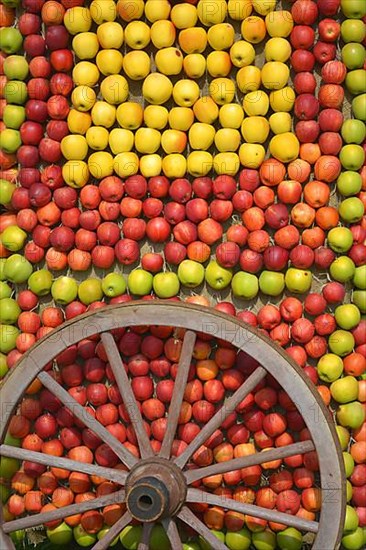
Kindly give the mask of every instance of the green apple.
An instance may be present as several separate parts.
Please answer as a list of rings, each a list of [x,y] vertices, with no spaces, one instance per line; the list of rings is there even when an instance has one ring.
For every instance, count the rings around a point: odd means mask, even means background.
[[[114,273],[108,273],[102,280],[102,289],[104,294],[108,297],[114,297],[119,296],[125,293],[126,289],[126,283],[125,279],[122,274]]]
[[[350,229],[346,227],[333,227],[329,232],[327,237],[328,239],[328,244],[330,248],[336,252],[342,253],[348,251],[351,247],[353,243],[353,235]]]
[[[212,550],[212,547],[203,537],[199,536],[199,542],[201,550]],[[225,542],[225,534],[221,531],[210,529],[211,533],[217,538],[223,542]]]
[[[342,195],[347,197],[352,196],[357,194],[361,191],[362,187],[362,177],[358,172],[354,171],[343,171],[339,176],[337,180],[337,191]]]
[[[358,382],[356,378],[352,376],[346,376],[333,382],[330,387],[331,394],[333,398],[339,403],[347,403],[353,401],[357,399],[359,386]]]
[[[23,41],[23,36],[17,28],[13,27],[2,27],[0,30],[0,39],[1,49],[4,53],[9,54],[13,54],[17,52],[21,49]]]
[[[51,543],[55,545],[66,545],[72,541],[73,535],[72,529],[64,522],[53,529],[47,529],[46,532],[48,538]]]
[[[242,298],[248,300],[255,298],[257,296],[259,289],[259,284],[258,280],[256,276],[250,273],[243,271],[238,271],[232,279],[231,285],[232,291],[235,297]]]
[[[353,495],[353,488],[351,483],[347,478],[346,483],[346,501],[348,504],[351,500]]]
[[[0,237],[2,244],[9,250],[13,252],[17,252],[23,248],[25,241],[27,237],[27,233],[22,229],[16,225],[12,225],[7,227],[1,234]]]
[[[344,427],[339,425],[336,425],[335,427],[341,447],[342,451],[345,451],[348,447],[350,440],[350,434],[348,430]]]
[[[21,310],[16,300],[9,298],[3,298],[0,302],[0,323],[7,325],[11,325],[15,324],[21,312]]]
[[[22,444],[22,440],[13,436],[8,432],[5,434],[4,443],[4,444],[9,445],[20,448]]]
[[[123,546],[127,550],[137,550],[141,538],[142,532],[142,525],[129,525],[123,529],[119,537],[121,542]]]
[[[356,267],[355,270],[353,278],[353,283],[356,288],[365,290],[366,288],[366,265],[361,265],[363,266]]]
[[[163,526],[159,524],[155,524],[152,530],[149,543],[149,550],[171,550],[169,539]]]
[[[364,290],[354,290],[352,296],[352,301],[358,308],[362,314],[366,314],[366,291]]]
[[[362,550],[365,546],[364,547],[365,542],[364,537],[364,531],[361,527],[357,527],[354,531],[348,533],[343,536],[341,541],[342,543],[342,547],[346,550]]]
[[[21,463],[17,459],[3,456],[1,456],[0,459],[0,478],[9,479],[11,479],[13,476],[20,468]]]
[[[149,272],[143,269],[138,268],[130,272],[128,276],[127,284],[130,292],[138,296],[144,296],[150,294],[153,286],[153,275]]]
[[[342,62],[346,65],[347,69],[352,70],[357,69],[363,67],[365,59],[365,49],[363,45],[355,42],[351,42],[342,47],[341,54]]]
[[[339,154],[339,158],[343,167],[347,170],[359,170],[362,166],[364,162],[365,158],[365,154],[364,149],[360,145],[352,144],[347,145],[343,146]]]
[[[354,117],[365,122],[366,120],[366,93],[359,95],[352,100],[352,110]]]
[[[5,354],[1,353],[0,354],[0,380],[2,380],[5,376],[9,370],[8,364],[7,363],[7,358]],[[1,490],[1,486],[0,484],[0,488]]]
[[[176,273],[172,272],[161,272],[156,274],[153,278],[153,289],[156,295],[160,298],[170,298],[177,295],[180,289],[180,284],[179,279]]]
[[[53,277],[51,273],[46,269],[41,269],[32,273],[28,280],[28,286],[31,291],[38,296],[43,296],[48,295],[50,291],[53,283]]]
[[[0,181],[0,205],[4,206],[8,205],[11,201],[12,195],[16,187],[14,183],[10,182],[7,180],[1,178]]]
[[[252,535],[252,542],[256,550],[275,550],[276,546],[276,536],[274,532],[268,529],[260,532],[254,532]]]
[[[286,273],[285,277],[285,281],[286,287],[290,292],[297,293],[304,293],[308,291],[311,287],[312,281],[312,275],[311,271],[300,269],[293,268],[289,268]]]
[[[6,153],[11,154],[15,153],[18,150],[22,143],[20,136],[20,131],[10,128],[6,128],[1,132],[0,139],[0,149]]]
[[[317,364],[317,372],[320,379],[328,383],[333,382],[338,379],[341,375],[343,371],[343,362],[341,358],[337,355],[333,353],[327,353],[322,356],[319,360]]]
[[[25,535],[25,531],[23,530],[17,530],[10,533],[10,536],[13,542],[19,547],[18,545],[24,546]]]
[[[344,465],[346,478],[348,478],[352,475],[355,465],[354,459],[353,459],[352,455],[348,452],[345,451],[342,453]]]
[[[190,288],[194,288],[198,286],[203,282],[205,275],[205,269],[201,263],[191,260],[183,260],[179,265],[177,274],[180,281],[182,285]]]
[[[341,27],[341,37],[345,43],[352,42],[359,42],[361,43],[364,39],[366,35],[366,30],[363,21],[356,19],[347,19],[342,22]]]
[[[241,530],[237,531],[226,531],[225,542],[226,546],[231,550],[246,550],[250,548],[251,542],[251,535],[250,531],[246,528],[242,528]]]
[[[10,282],[19,284],[27,281],[33,271],[33,267],[31,263],[23,256],[19,254],[13,254],[7,258],[5,263],[4,272],[5,279],[9,280]]]
[[[66,276],[61,276],[53,282],[51,289],[51,293],[54,300],[58,303],[62,305],[66,305],[73,301],[77,298],[78,294],[78,286],[77,281],[73,278]]]
[[[344,121],[341,130],[341,134],[344,141],[349,144],[355,143],[356,144],[362,144],[366,136],[366,125],[362,121],[355,119],[348,119]]]
[[[104,526],[97,534],[97,539],[100,540],[104,538],[108,533],[110,529],[110,527]],[[109,543],[109,547],[113,547],[116,546],[119,541],[119,537],[117,536],[113,541]]]
[[[0,352],[6,354],[8,353],[16,347],[16,340],[20,332],[18,328],[12,325],[0,324]]]
[[[9,80],[24,80],[28,77],[29,68],[28,63],[24,57],[20,55],[9,55],[4,61],[3,69],[6,76]]]
[[[296,529],[292,527],[289,527],[284,530],[277,533],[277,545],[279,549],[284,550],[301,550],[302,546],[302,536],[301,532]]]
[[[89,532],[85,531],[81,524],[80,524],[73,528],[73,529],[72,533],[75,540],[78,545],[82,547],[88,547],[95,544],[96,540],[97,540],[96,535],[88,533]]]
[[[355,342],[352,333],[342,329],[333,332],[330,336],[328,342],[329,347],[332,353],[334,353],[342,357],[349,354],[353,350]]]
[[[362,404],[358,401],[355,401],[348,403],[340,405],[340,406],[336,413],[337,421],[341,426],[347,427],[353,429],[358,429],[362,425],[365,420],[365,412]]]
[[[3,4],[8,8],[16,8],[20,5],[21,1],[22,0],[3,0],[2,3]]]
[[[4,273],[5,268],[6,258],[0,258],[0,281],[5,281],[6,279],[6,277]]]
[[[88,278],[80,283],[78,287],[78,297],[81,302],[86,305],[89,305],[94,302],[102,299],[103,297],[102,283],[101,283],[100,279],[94,278]]]
[[[216,290],[221,290],[227,287],[230,283],[232,279],[233,275],[231,269],[222,267],[214,260],[207,265],[205,272],[205,279],[208,285],[212,288]]]
[[[341,0],[341,7],[343,14],[345,18],[362,19],[366,14],[366,6],[362,0]]]
[[[191,541],[183,543],[183,550],[201,550],[201,548],[199,544],[195,542]]]
[[[335,310],[335,318],[337,323],[339,327],[346,330],[350,330],[358,325],[361,319],[361,315],[359,309],[353,304],[345,304],[338,306]]]
[[[17,130],[18,130],[26,118],[25,111],[25,107],[18,105],[6,104],[3,114],[3,121],[7,128],[11,128]]]
[[[7,82],[4,88],[4,97],[8,103],[16,104],[18,105],[22,105],[27,102],[28,97],[27,86],[25,82],[16,80],[12,80]]]
[[[6,486],[2,484],[0,484],[0,502],[4,505],[7,501],[11,493],[10,494],[11,489]],[[199,546],[198,549],[199,550]]]
[[[344,533],[352,532],[353,531],[358,527],[359,523],[359,521],[358,516],[356,511],[352,506],[348,505],[347,504],[346,509],[345,520],[343,530]]]
[[[272,271],[263,270],[259,278],[259,287],[262,293],[271,296],[276,296],[280,295],[283,291],[285,286],[285,278],[283,273]]]
[[[346,282],[352,279],[354,275],[355,271],[355,264],[351,259],[346,256],[340,256],[334,260],[330,266],[330,274],[333,279],[339,282]]]
[[[351,94],[355,95],[359,95],[365,90],[365,86],[366,72],[364,69],[357,69],[348,72],[346,77],[345,82],[346,87]]]
[[[0,281],[0,300],[4,298],[8,298],[10,297],[12,293],[12,289],[11,288],[8,284],[3,281]]]

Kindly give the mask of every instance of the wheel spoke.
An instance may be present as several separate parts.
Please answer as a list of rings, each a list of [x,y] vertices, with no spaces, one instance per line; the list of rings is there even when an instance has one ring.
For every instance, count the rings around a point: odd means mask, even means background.
[[[6,533],[12,532],[17,530],[30,528],[55,520],[64,518],[76,514],[84,513],[84,512],[112,504],[124,502],[125,494],[124,489],[95,499],[75,504],[73,504],[63,507],[51,511],[28,516],[7,522],[2,525],[3,531]]]
[[[233,499],[224,498],[211,493],[207,493],[197,489],[190,488],[188,489],[186,502],[201,502],[221,507],[225,509],[231,510],[269,521],[277,522],[285,525],[297,528],[301,530],[316,533],[318,532],[319,526],[318,522],[303,519],[299,517],[274,510],[269,509],[250,504],[240,502]]]
[[[144,523],[143,525],[142,536],[138,546],[137,550],[149,550],[149,545],[150,537],[154,523]]]
[[[234,411],[237,406],[257,385],[267,374],[266,370],[262,367],[258,367],[236,391],[233,395],[228,398],[223,405],[208,422],[182,453],[175,459],[175,463],[182,469],[192,455],[210,436],[215,430],[219,428],[224,420]]]
[[[134,429],[140,450],[141,458],[148,458],[154,455],[149,439],[144,427],[141,413],[138,407],[137,402],[135,397],[118,349],[113,336],[109,333],[103,333],[101,337],[108,359],[117,383],[118,388]]]
[[[101,424],[92,416],[57,382],[48,374],[48,372],[43,371],[38,376],[38,378],[42,383],[48,389],[79,419],[106,443],[107,443],[123,463],[130,469],[137,462],[137,458],[125,447]]]
[[[206,526],[202,521],[198,519],[188,507],[184,506],[178,515],[179,519],[180,519],[204,538],[211,546],[213,550],[229,550],[227,546],[214,535]]]
[[[168,423],[167,427],[159,454],[160,457],[169,458],[171,453],[171,448],[175,435],[186,385],[194,347],[196,339],[196,334],[191,331],[187,331],[184,337],[178,368],[177,375],[175,381],[172,399],[169,408],[168,417]]]
[[[38,452],[28,450],[7,445],[0,445],[0,455],[21,460],[26,460],[52,467],[61,468],[71,471],[76,471],[92,475],[96,475],[123,486],[125,482],[128,472],[112,468],[101,467],[101,466],[94,464],[88,464],[62,457],[58,457]]]
[[[227,461],[213,464],[209,466],[193,470],[189,470],[184,473],[188,485],[195,481],[212,475],[221,474],[231,471],[233,471],[267,462],[284,458],[298,454],[303,454],[311,451],[315,449],[313,442],[309,440],[302,442],[293,444],[260,453],[256,453]]]
[[[164,527],[168,537],[171,544],[171,548],[175,550],[182,550],[182,544],[178,529],[175,520],[171,518],[162,521],[162,523]]]
[[[110,543],[114,541],[114,540],[127,525],[131,522],[132,518],[131,514],[127,510],[124,515],[114,524],[110,528],[106,535],[101,539],[93,546],[91,550],[106,550],[110,547]]]

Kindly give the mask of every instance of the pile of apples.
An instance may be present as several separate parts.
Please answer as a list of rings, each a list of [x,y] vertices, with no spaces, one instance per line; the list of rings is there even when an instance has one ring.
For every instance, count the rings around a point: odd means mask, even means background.
[[[365,24],[365,8],[362,0],[297,0],[287,9],[276,10],[276,0],[190,0],[182,3],[165,0],[60,0],[4,0],[0,5],[0,130],[0,380],[35,342],[66,320],[98,307],[134,299],[179,299],[214,307],[260,328],[291,355],[317,385],[324,402],[334,413],[346,464],[348,501],[357,511],[346,523],[343,545],[346,550],[362,549],[366,524],[365,437],[366,307]],[[219,515],[207,514],[209,527],[235,529]],[[229,546],[250,544],[261,550],[260,530],[255,534]],[[267,545],[282,544],[266,529]],[[345,97],[351,102],[352,117],[344,115]],[[263,49],[264,62],[258,60],[258,49]],[[88,358],[80,354],[71,364]]]

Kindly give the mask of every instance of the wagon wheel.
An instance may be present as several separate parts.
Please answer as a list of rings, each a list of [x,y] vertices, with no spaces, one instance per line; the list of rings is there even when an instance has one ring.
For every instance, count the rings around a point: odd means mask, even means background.
[[[36,378],[50,391],[112,449],[126,467],[124,471],[52,456],[2,444],[0,448],[0,455],[99,476],[116,483],[122,487],[118,492],[78,504],[74,504],[48,512],[31,515],[2,523],[0,531],[0,547],[5,550],[15,548],[8,533],[118,502],[126,504],[127,510],[102,539],[93,546],[93,550],[104,550],[134,518],[143,524],[142,538],[137,549],[148,550],[151,527],[158,521],[163,524],[173,549],[178,550],[182,545],[177,525],[177,519],[191,527],[217,550],[229,550],[190,509],[186,504],[202,502],[270,521],[281,523],[315,535],[312,549],[339,548],[345,509],[345,481],[342,457],[332,419],[318,394],[302,371],[288,355],[258,331],[234,318],[213,310],[185,304],[158,301],[148,302],[141,301],[103,308],[71,320],[43,338],[24,356],[18,365],[5,379],[1,392],[2,411],[0,429],[0,437],[3,442],[8,424],[18,402],[31,382]],[[271,374],[285,390],[301,412],[312,439],[267,451],[195,469],[187,469],[186,465],[193,454],[221,424],[224,420],[267,374]],[[186,329],[173,394],[168,413],[168,424],[159,455],[154,454],[143,426],[142,419],[116,344],[110,331],[119,327],[129,327],[142,325],[172,326]],[[190,487],[193,482],[208,476],[309,452],[315,449],[318,455],[322,495],[322,505],[318,522],[226,498]],[[195,331],[223,340],[244,351],[261,364],[225,402],[182,453],[177,457],[171,457],[171,448],[175,433],[196,337]],[[43,367],[69,346],[99,333],[114,376],[137,437],[141,459],[137,458],[74,400]]]

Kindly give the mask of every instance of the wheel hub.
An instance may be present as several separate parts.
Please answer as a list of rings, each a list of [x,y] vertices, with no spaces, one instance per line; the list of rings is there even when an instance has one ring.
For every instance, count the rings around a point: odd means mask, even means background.
[[[181,470],[172,462],[163,458],[155,457],[140,461],[136,466],[132,468],[126,481],[126,502],[127,508],[134,519],[143,522],[151,522],[170,517],[178,512],[183,504],[185,499],[187,489],[185,479]]]

